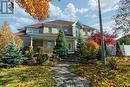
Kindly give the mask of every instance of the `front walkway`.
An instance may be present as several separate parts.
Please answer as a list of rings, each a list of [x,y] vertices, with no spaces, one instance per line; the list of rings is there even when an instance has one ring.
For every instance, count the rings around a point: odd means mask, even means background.
[[[89,87],[90,81],[86,80],[81,77],[78,76],[74,74],[69,72],[67,68],[69,65],[69,63],[64,63],[66,64],[61,64],[55,65],[55,66],[51,68],[51,73],[53,77],[56,81],[57,83],[57,87]]]

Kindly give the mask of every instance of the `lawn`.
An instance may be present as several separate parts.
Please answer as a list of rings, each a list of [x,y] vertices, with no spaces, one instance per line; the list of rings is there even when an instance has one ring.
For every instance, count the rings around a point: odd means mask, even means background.
[[[111,69],[108,65],[104,65],[100,62],[99,61],[95,64],[72,64],[69,68],[70,71],[83,77],[91,81],[92,87],[130,87],[130,59],[126,58],[122,60],[118,60],[118,69],[114,70]]]
[[[51,76],[49,72],[49,70],[51,66],[17,66],[17,67],[5,69],[1,69],[0,72],[0,87],[6,86],[9,87],[55,87],[55,83],[56,84],[52,77]]]

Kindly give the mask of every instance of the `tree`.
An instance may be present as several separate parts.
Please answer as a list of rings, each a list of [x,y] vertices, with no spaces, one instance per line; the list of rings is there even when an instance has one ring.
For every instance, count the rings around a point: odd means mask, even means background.
[[[49,16],[48,12],[49,14],[49,2],[53,0],[16,0],[16,4],[17,2],[18,4],[21,8],[24,8],[26,12],[30,14],[34,19],[43,20],[44,20]],[[57,0],[60,1],[62,0]]]
[[[47,18],[48,16],[48,14],[49,10],[48,12],[49,6],[49,2],[52,0],[16,0],[16,1],[19,5],[20,7],[24,8],[26,12],[30,14],[34,19],[43,20]]]
[[[130,25],[130,18],[129,20],[130,16],[130,0],[120,0],[119,5],[119,9],[118,7],[117,13],[114,17],[116,25],[115,30],[115,31],[118,35],[118,31],[120,34],[120,31],[124,33],[128,33]]]
[[[18,47],[20,48],[22,45],[22,39],[21,41],[20,37],[17,36],[12,32],[8,22],[6,20],[3,24],[2,28],[0,30],[0,56],[2,54],[10,41],[15,41]]]
[[[114,44],[112,45],[116,44],[116,42],[115,35],[113,34],[104,33],[104,38],[105,44]],[[95,41],[96,42],[100,45],[101,43],[100,32],[94,32],[92,35],[92,37]]]
[[[87,63],[87,62],[90,58],[90,54],[91,54],[88,48],[88,45],[84,42],[81,47],[81,54],[82,60],[81,58],[82,63]]]
[[[62,58],[66,58],[67,56],[68,51],[67,46],[66,38],[65,37],[63,29],[61,28],[57,37],[56,41],[56,45],[54,49],[55,50],[57,55]]]
[[[119,41],[120,45],[124,45],[122,44],[126,45],[130,45],[130,38],[127,36],[120,38]]]
[[[104,33],[104,37],[105,47],[105,52],[107,47],[105,46],[109,44],[115,45],[116,43],[115,34],[112,34]],[[95,39],[93,40],[99,44],[100,47],[101,45],[101,43],[100,32],[95,32],[92,34],[92,38]],[[102,58],[101,57],[101,51],[102,53],[101,48],[99,48],[98,55],[98,59]]]
[[[99,48],[99,44],[98,44],[92,39],[88,39],[86,42],[87,47],[88,45],[88,50],[90,54],[89,54],[88,58],[91,59],[96,59]]]
[[[121,50],[119,42],[117,42],[116,45],[116,54],[117,56],[122,58],[123,56],[122,50]]]
[[[78,37],[77,42],[77,47],[76,54],[79,56],[83,55],[82,54],[82,48],[81,47],[83,46],[84,42],[82,37],[80,37],[82,36]]]
[[[14,65],[21,64],[24,60],[23,58],[22,60],[22,55],[20,50],[17,46],[15,42],[16,41],[13,41],[9,42],[9,43],[3,55],[2,54],[2,58],[0,59],[2,63],[10,66],[10,65]]]
[[[97,54],[99,46],[96,42],[93,41],[95,40],[87,40],[86,42],[82,41],[84,42],[81,41],[80,48],[78,49],[81,49],[77,52],[79,52],[78,55],[80,55],[81,58],[80,59],[82,63],[86,63],[90,60],[92,60],[96,59]]]

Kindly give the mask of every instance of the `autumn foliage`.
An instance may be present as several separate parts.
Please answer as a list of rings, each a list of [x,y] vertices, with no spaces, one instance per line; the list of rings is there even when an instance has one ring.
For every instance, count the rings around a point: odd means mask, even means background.
[[[106,44],[116,44],[115,35],[113,34],[104,33],[104,40]],[[100,32],[94,32],[92,35],[92,36],[96,43],[97,42],[100,46],[101,40]]]
[[[17,36],[15,36],[15,42],[20,49],[22,46],[22,42],[23,42],[21,38]]]
[[[0,54],[3,53],[3,52],[7,46],[9,42],[14,40],[19,48],[22,46],[22,39],[21,41],[20,37],[16,36],[11,30],[7,21],[5,21],[2,28],[0,30]]]
[[[47,18],[48,16],[49,2],[51,0],[16,0],[16,1],[19,5],[20,7],[24,8],[26,12],[30,14],[34,19],[43,20]]]
[[[91,81],[91,85],[93,85],[90,87],[130,87],[130,79],[129,81],[130,73],[130,66],[129,68],[130,63],[130,59],[128,57],[120,60],[119,58],[115,57],[115,58],[118,63],[117,62],[118,67],[117,68],[119,69],[115,70],[114,70],[109,67],[103,64],[101,64],[103,63],[99,61],[98,60],[96,64],[85,64],[87,65],[79,64],[73,64],[69,66],[69,70],[74,73],[80,75],[90,81]],[[108,58],[109,61],[112,58]]]
[[[96,58],[98,52],[99,46],[100,45],[96,43],[98,42],[96,42],[92,39],[88,39],[86,42],[87,48],[88,46],[88,51],[89,51],[91,55],[89,56],[92,58]]]
[[[89,39],[86,41],[89,46],[92,46],[93,49],[99,49],[99,44],[96,44],[98,43],[94,41],[96,40],[90,39]]]

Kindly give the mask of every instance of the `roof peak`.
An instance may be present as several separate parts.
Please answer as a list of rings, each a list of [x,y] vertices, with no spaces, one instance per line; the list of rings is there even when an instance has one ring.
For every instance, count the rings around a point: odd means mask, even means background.
[[[62,20],[52,20],[44,23],[53,22],[67,22],[74,23],[74,21]]]

